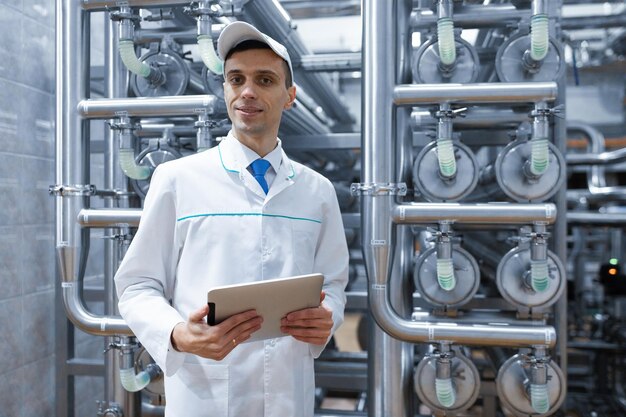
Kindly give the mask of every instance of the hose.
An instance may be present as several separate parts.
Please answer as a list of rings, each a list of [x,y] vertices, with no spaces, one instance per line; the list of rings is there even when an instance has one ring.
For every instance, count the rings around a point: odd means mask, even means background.
[[[142,77],[147,78],[149,77],[151,70],[150,66],[140,61],[137,57],[135,53],[135,49],[134,42],[131,40],[125,39],[127,40],[120,40],[118,44],[118,48],[123,62],[127,69],[133,73]]]
[[[439,285],[443,290],[447,291],[451,291],[455,288],[456,284],[456,280],[454,275],[454,271],[453,262],[452,258],[445,258],[441,259],[437,259],[436,267],[437,273],[437,278]]]
[[[223,74],[223,63],[216,54],[211,36],[207,35],[198,35],[198,44],[201,58],[204,63],[210,71],[216,74],[221,75]]]
[[[120,167],[126,176],[132,179],[141,180],[147,179],[151,175],[151,171],[150,167],[146,166],[137,165],[135,161],[134,153],[133,149],[121,148],[119,154],[119,163]]]
[[[449,408],[453,406],[456,400],[456,397],[454,389],[451,378],[442,379],[436,378],[435,381],[435,388],[437,399],[442,406],[446,408]]]
[[[531,260],[531,285],[533,289],[537,292],[542,292],[548,289],[549,285],[548,270],[548,263],[547,259],[545,260]]]
[[[547,384],[530,384],[530,390],[531,406],[537,413],[544,414],[548,412],[550,408],[549,393]]]
[[[531,141],[531,159],[530,170],[532,174],[536,176],[540,176],[545,173],[549,166],[549,142],[547,138],[543,137],[533,138]]]
[[[457,168],[456,165],[456,160],[453,143],[452,139],[448,138],[437,138],[437,153],[439,166],[442,177],[448,178],[453,177],[456,173]]]
[[[530,56],[535,61],[540,61],[544,59],[547,54],[549,46],[549,20],[547,14],[537,14],[531,17],[531,41]]]
[[[136,375],[134,368],[129,368],[127,369],[120,369],[120,377],[121,383],[125,390],[132,392],[137,392],[145,388],[149,384],[151,379],[150,374],[146,371],[142,371]]]
[[[441,63],[448,66],[453,65],[456,59],[456,48],[454,36],[454,24],[451,18],[444,17],[437,20],[437,25],[438,47]]]

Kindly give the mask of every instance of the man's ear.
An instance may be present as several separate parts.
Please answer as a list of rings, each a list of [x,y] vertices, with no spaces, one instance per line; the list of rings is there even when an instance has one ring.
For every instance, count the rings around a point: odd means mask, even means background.
[[[287,89],[289,99],[286,104],[285,103],[284,110],[286,110],[291,109],[295,101],[296,95],[296,89],[295,85],[293,85]]]

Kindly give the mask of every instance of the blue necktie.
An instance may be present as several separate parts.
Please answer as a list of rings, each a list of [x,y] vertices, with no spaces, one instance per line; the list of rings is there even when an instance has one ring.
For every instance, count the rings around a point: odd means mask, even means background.
[[[262,159],[257,159],[250,164],[251,169],[254,177],[260,185],[266,194],[268,193],[268,185],[265,178],[265,174],[271,165],[269,161]]]

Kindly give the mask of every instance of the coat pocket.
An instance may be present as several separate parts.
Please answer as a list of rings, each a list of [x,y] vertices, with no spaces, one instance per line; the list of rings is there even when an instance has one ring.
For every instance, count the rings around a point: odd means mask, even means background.
[[[292,252],[296,266],[300,274],[308,274],[313,272],[315,255],[320,229],[320,224],[315,222],[297,220],[292,222]]]
[[[228,365],[213,364],[195,364],[186,362],[177,373],[180,382],[185,385],[187,393],[179,392],[182,396],[187,396],[186,400],[180,402],[194,409],[211,410],[212,415],[219,416],[227,416],[229,403],[229,369]]]

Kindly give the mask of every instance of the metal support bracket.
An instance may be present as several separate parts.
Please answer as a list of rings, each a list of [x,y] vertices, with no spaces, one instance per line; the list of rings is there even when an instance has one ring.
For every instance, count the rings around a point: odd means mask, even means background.
[[[381,196],[384,195],[394,195],[405,196],[407,192],[407,188],[406,183],[352,183],[350,189],[352,196],[367,195]]]
[[[55,185],[49,185],[49,194],[51,195],[64,197],[67,196],[91,196],[96,195],[97,191],[95,185],[91,184],[83,185],[78,184],[72,185],[68,185],[59,184]]]

